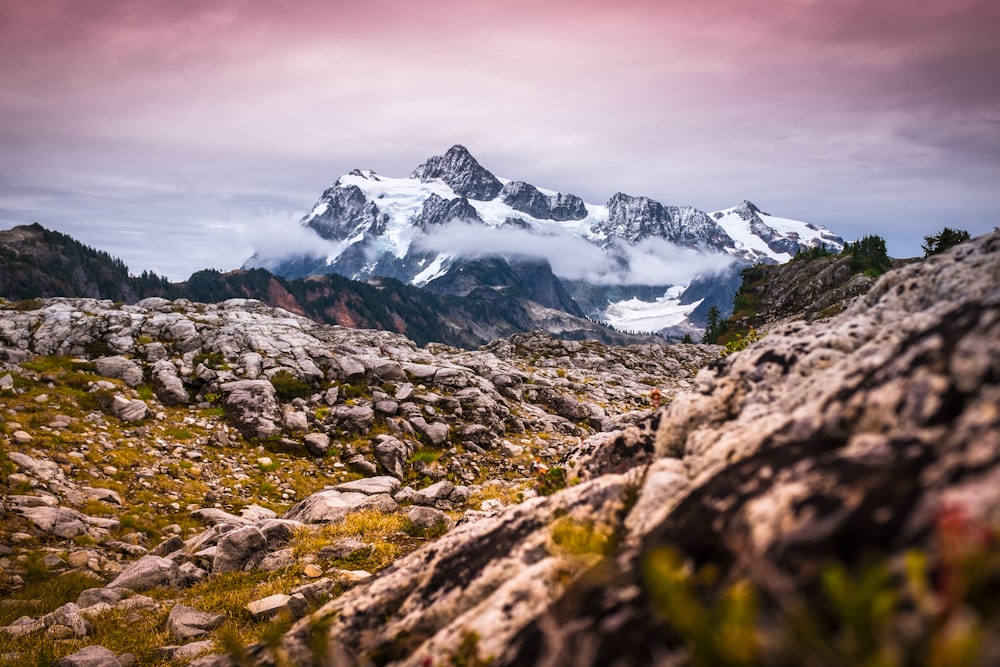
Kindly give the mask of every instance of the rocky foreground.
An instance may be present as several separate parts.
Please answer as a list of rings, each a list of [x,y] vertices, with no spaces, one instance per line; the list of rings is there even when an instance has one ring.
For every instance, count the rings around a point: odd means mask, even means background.
[[[325,326],[254,301],[235,300],[213,305],[150,298],[134,306],[89,299],[52,299],[0,304],[0,391],[4,486],[0,586],[17,597],[43,576],[90,577],[89,586],[46,615],[32,614],[32,605],[12,603],[0,639],[15,638],[4,656],[16,660],[44,645],[58,655],[100,640],[103,618],[167,628],[166,644],[149,651],[125,642],[140,662],[173,660],[219,649],[224,616],[189,606],[200,603],[239,616],[241,639],[251,640],[277,616],[299,617],[459,522],[472,522],[539,492],[565,485],[564,458],[592,446],[602,432],[617,431],[645,418],[654,402],[691,387],[696,371],[718,356],[718,348],[699,346],[608,347],[597,343],[560,341],[544,334],[518,335],[473,353],[439,345],[420,348],[397,334]],[[255,599],[236,605],[207,602],[201,591],[221,580]],[[177,630],[173,609],[209,615],[200,631]],[[247,581],[218,579],[237,572]],[[250,579],[266,572],[267,586]]]
[[[209,652],[196,665],[844,665],[992,665],[1000,661],[1000,566],[996,549],[1000,511],[1000,233],[887,274],[844,312],[830,319],[782,324],[754,345],[696,373],[717,351],[695,346],[612,348],[525,335],[475,352],[416,347],[397,336],[324,327],[245,302],[208,306],[150,301],[133,308],[91,301],[49,301],[37,309],[4,311],[0,330],[10,378],[4,439],[9,469],[5,527],[15,528],[5,565],[10,587],[30,578],[28,546],[102,579],[71,602],[43,616],[24,615],[2,630],[8,636],[61,635],[59,652],[66,664],[127,664],[135,657],[92,632],[104,614],[153,624],[164,640],[216,637],[188,654],[162,645],[159,659]],[[209,634],[226,621],[207,588],[260,570],[277,573],[240,614],[300,619],[288,628],[221,639]],[[400,517],[394,551],[364,571],[349,567],[383,544],[335,532],[360,516]],[[136,503],[172,522],[135,537],[122,527],[115,503]],[[107,470],[121,450],[152,449],[158,457],[121,474]],[[32,365],[34,354],[92,358],[56,373]],[[177,418],[188,425],[188,439],[162,428]],[[664,406],[650,413],[653,387],[660,390]],[[65,415],[37,409],[57,399]],[[72,379],[80,394],[57,393]],[[178,499],[147,497],[143,486]]]

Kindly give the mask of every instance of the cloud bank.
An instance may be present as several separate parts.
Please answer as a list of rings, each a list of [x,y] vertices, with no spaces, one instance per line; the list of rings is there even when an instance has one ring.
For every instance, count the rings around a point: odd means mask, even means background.
[[[558,277],[605,285],[670,285],[687,284],[695,275],[716,273],[728,267],[734,260],[728,255],[682,247],[662,239],[646,239],[633,246],[619,245],[605,251],[590,242],[562,231],[544,235],[524,229],[507,226],[494,228],[454,220],[415,240],[416,249],[463,257],[499,255],[509,258],[524,257],[547,260]]]
[[[238,267],[206,220],[241,226],[250,194],[261,208],[301,216],[336,177],[358,167],[398,176],[460,142],[494,173],[603,203],[617,190],[710,212],[750,199],[775,214],[821,224],[848,238],[880,232],[895,256],[919,255],[922,238],[946,225],[979,234],[993,228],[1000,203],[1000,88],[996,83],[1000,3],[995,0],[768,0],[634,0],[622,4],[599,0],[436,0],[298,1],[291,5],[264,0],[137,2],[133,0],[0,2],[0,226],[37,222],[100,244],[139,270],[169,263],[173,274],[189,274],[211,249]],[[108,188],[107,184],[134,181],[181,186],[166,197],[155,188]],[[187,251],[157,262],[156,253],[171,243]],[[206,193],[216,200],[206,215]]]

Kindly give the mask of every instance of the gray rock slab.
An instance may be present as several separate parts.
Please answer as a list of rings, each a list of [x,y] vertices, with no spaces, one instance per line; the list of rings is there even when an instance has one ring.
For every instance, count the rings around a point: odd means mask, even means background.
[[[158,587],[176,588],[179,584],[180,574],[178,565],[171,560],[159,556],[147,555],[125,567],[117,577],[107,585],[107,588],[125,588],[135,591],[143,591]]]
[[[53,663],[53,667],[122,667],[122,664],[114,652],[104,647],[96,645],[92,645],[83,648],[72,654],[63,657],[57,660]]]
[[[354,491],[342,491],[335,489],[329,489],[317,493],[310,496],[288,510],[283,517],[304,523],[327,523],[341,520],[350,513],[362,509],[376,509],[383,512],[395,511],[399,506],[388,493],[371,495]]]
[[[167,629],[171,634],[179,639],[189,639],[206,635],[224,623],[226,618],[223,614],[210,613],[180,604],[176,604],[172,609],[167,620]]]

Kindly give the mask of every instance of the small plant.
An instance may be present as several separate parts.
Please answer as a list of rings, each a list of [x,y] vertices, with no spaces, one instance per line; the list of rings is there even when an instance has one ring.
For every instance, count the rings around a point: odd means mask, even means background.
[[[480,650],[479,643],[481,638],[475,631],[468,631],[463,634],[461,641],[454,652],[447,652],[444,664],[448,667],[489,667],[494,661],[494,657],[490,656],[484,657],[480,655]]]
[[[409,536],[427,539],[433,539],[441,536],[448,532],[448,522],[443,519],[439,519],[433,526],[421,527],[411,522],[404,528],[404,532]]]
[[[180,427],[169,427],[164,432],[164,436],[177,440],[191,440],[195,438],[195,434],[188,430]]]
[[[258,469],[264,472],[275,472],[281,468],[281,462],[268,459],[268,460],[259,459],[256,463]]]
[[[567,477],[565,468],[557,466],[550,468],[543,466],[539,466],[536,470],[536,490],[539,494],[545,496],[550,495],[567,487]]]
[[[735,352],[743,350],[764,337],[764,335],[751,326],[745,334],[741,333],[737,333],[735,338],[726,343],[722,356],[726,356]]]
[[[24,312],[41,309],[45,305],[43,300],[36,298],[27,299],[14,302],[10,304],[13,309],[17,311]]]
[[[225,360],[222,354],[217,352],[209,352],[207,353],[200,353],[195,355],[192,360],[192,366],[196,368],[200,364],[204,365],[207,368],[215,370],[222,368],[225,364]]]
[[[612,532],[608,526],[590,521],[579,521],[564,517],[553,524],[551,528],[551,540],[558,553],[573,556],[593,556],[602,557],[609,554],[614,542]]]
[[[370,393],[366,382],[362,379],[355,383],[340,385],[340,394],[347,400],[352,400],[367,397]]]
[[[144,384],[137,387],[137,392],[139,399],[145,401],[149,401],[153,398],[154,394],[152,387],[146,384]]]
[[[429,449],[420,449],[411,456],[409,460],[410,463],[421,462],[427,464],[437,461],[441,456],[441,452],[436,451]]]

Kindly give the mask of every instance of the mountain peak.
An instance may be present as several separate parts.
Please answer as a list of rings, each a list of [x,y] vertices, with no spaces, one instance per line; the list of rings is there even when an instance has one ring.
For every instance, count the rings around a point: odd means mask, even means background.
[[[424,181],[439,178],[458,194],[476,200],[486,201],[494,199],[500,192],[502,185],[496,177],[479,163],[463,145],[455,144],[442,156],[435,156],[430,158],[414,170],[410,177]]]
[[[764,213],[766,215],[762,210],[749,200],[743,200],[739,205],[734,208],[734,212],[744,219],[748,219],[752,217],[756,214]]]

